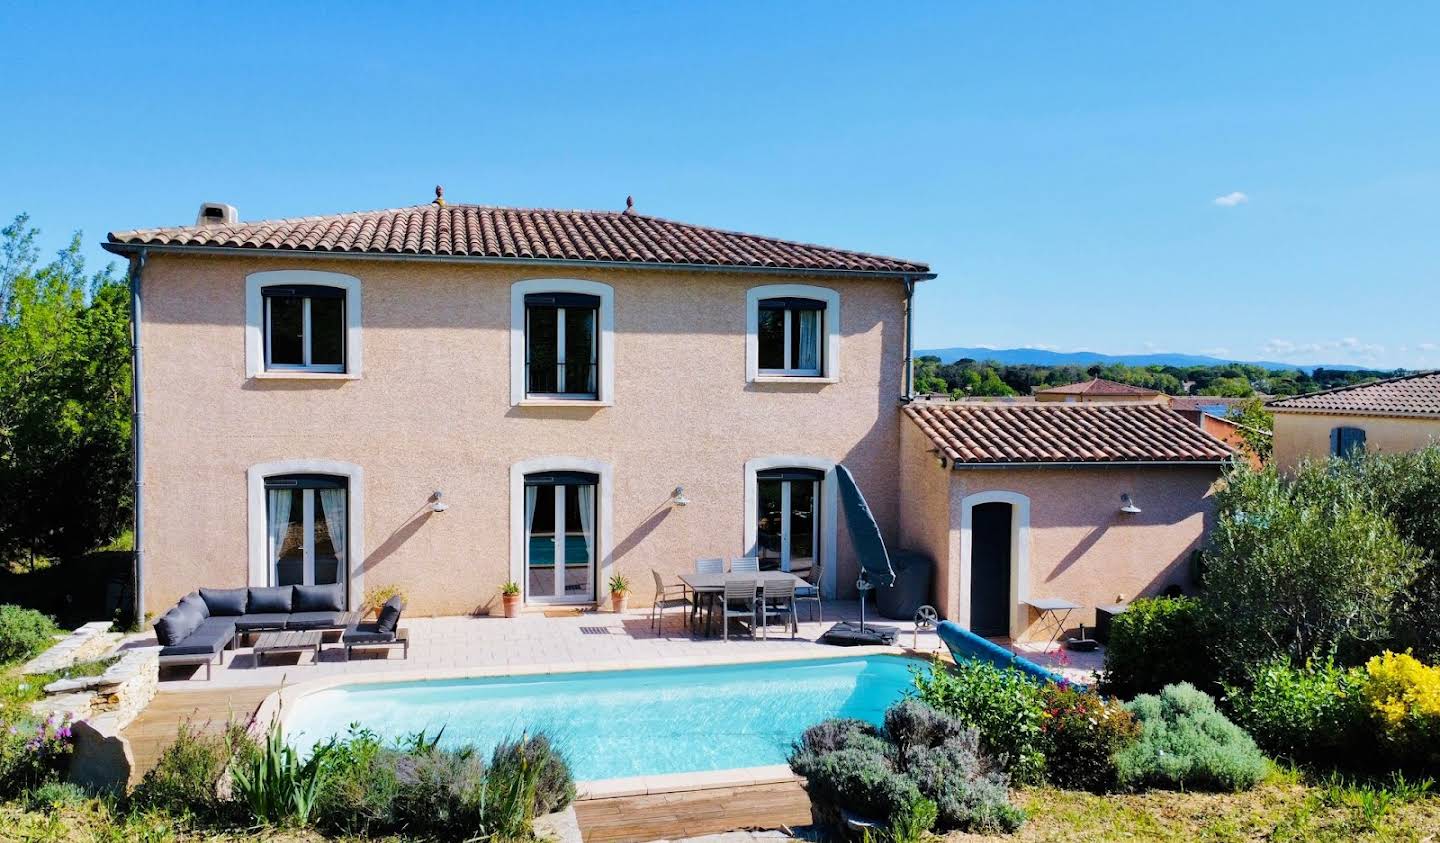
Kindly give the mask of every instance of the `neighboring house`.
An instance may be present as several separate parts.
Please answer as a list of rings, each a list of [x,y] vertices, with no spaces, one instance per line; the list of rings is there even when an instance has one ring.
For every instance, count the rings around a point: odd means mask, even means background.
[[[1034,398],[1039,402],[1091,403],[1096,402],[1126,402],[1147,401],[1155,403],[1166,403],[1170,397],[1159,391],[1098,378],[1088,381],[1034,391]]]
[[[1272,396],[1258,394],[1248,397],[1208,396],[1200,395],[1171,396],[1169,400],[1170,407],[1175,410],[1187,414],[1187,418],[1198,423],[1198,418],[1190,416],[1191,413],[1204,413],[1223,418],[1227,416],[1232,409],[1247,402],[1256,400],[1265,401]]]
[[[244,223],[228,205],[205,205],[195,225],[112,233],[104,247],[129,259],[137,316],[137,539],[143,608],[158,612],[195,587],[343,582],[353,608],[369,586],[395,582],[407,591],[412,613],[465,613],[488,610],[504,582],[517,581],[529,604],[592,604],[606,599],[610,575],[620,573],[648,600],[652,568],[670,580],[702,556],[760,555],[767,566],[801,570],[820,563],[825,594],[852,594],[857,567],[838,519],[834,466],[843,461],[853,471],[888,539],[900,536],[900,402],[908,392],[909,308],[915,282],[935,277],[920,263],[685,224],[633,212],[527,210],[445,204],[400,209]]]
[[[1064,598],[1081,605],[1069,623],[1094,623],[1094,607],[1158,593],[1173,585],[1190,591],[1190,557],[1203,539],[1213,514],[1213,488],[1233,456],[1231,449],[1173,411],[1153,403],[994,403],[911,403],[902,430],[900,543],[926,552],[939,561],[935,591],[939,613],[981,634],[1022,638],[1032,633],[1037,617],[1023,602],[1032,598]]]
[[[1414,450],[1440,440],[1440,371],[1431,371],[1327,390],[1273,401],[1266,406],[1274,412],[1274,462],[1281,471],[1290,472],[1303,460],[1348,455],[1359,452],[1392,452]]]

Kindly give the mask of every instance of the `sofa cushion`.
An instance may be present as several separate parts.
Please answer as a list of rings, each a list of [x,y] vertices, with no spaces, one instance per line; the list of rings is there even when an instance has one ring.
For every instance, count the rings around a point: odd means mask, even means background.
[[[340,584],[303,586],[299,585],[293,587],[294,594],[291,612],[339,612],[344,610],[344,599]]]
[[[192,592],[181,599],[177,605],[184,608],[193,613],[197,614],[202,621],[210,616],[208,606],[198,592]]]
[[[285,629],[290,615],[286,613],[248,613],[233,619],[236,630],[247,631],[259,629],[278,630]]]
[[[292,611],[293,593],[293,586],[283,586],[279,587],[248,588],[247,614],[261,614],[280,613],[287,614]]]
[[[358,624],[344,632],[342,636],[342,643],[347,644],[382,643],[388,643],[395,639],[394,631],[382,632],[377,630],[378,622],[371,622]]]
[[[344,627],[345,613],[336,611],[315,611],[311,612],[296,612],[289,615],[285,625],[287,630],[340,629]]]
[[[377,618],[376,631],[383,633],[393,633],[404,609],[404,602],[398,595],[392,597],[383,604]]]
[[[158,642],[163,646],[169,646],[180,642],[194,631],[203,620],[184,607],[177,605],[155,622],[155,631]]]
[[[217,624],[203,624],[180,642],[163,648],[160,653],[161,656],[215,654],[221,652],[234,636],[233,626],[227,622]]]
[[[202,588],[198,592],[206,605],[211,617],[243,615],[246,611],[249,589],[243,588],[220,589]]]

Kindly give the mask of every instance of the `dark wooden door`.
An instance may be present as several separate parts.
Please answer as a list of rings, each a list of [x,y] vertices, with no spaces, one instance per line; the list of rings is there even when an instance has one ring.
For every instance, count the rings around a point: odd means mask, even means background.
[[[971,526],[971,586],[970,629],[976,634],[988,637],[1009,635],[1012,504],[995,502],[973,506]]]

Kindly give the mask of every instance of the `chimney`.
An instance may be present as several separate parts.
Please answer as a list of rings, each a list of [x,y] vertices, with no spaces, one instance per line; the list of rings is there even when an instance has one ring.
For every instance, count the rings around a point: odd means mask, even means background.
[[[236,209],[233,205],[211,202],[203,202],[199,210],[195,225],[207,227],[230,226],[237,224],[238,220],[238,214]]]

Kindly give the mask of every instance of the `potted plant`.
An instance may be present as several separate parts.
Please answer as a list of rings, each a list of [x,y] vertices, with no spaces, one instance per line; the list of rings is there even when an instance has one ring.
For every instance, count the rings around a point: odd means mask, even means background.
[[[609,586],[613,612],[618,613],[625,613],[628,604],[629,584],[628,579],[618,573],[610,577]]]
[[[403,601],[408,602],[405,590],[395,583],[370,587],[366,591],[361,609],[363,616],[368,617],[378,616],[380,608],[392,597],[399,596]]]
[[[515,581],[508,581],[502,587],[501,591],[504,615],[507,618],[515,618],[519,615],[521,597],[520,586]]]

